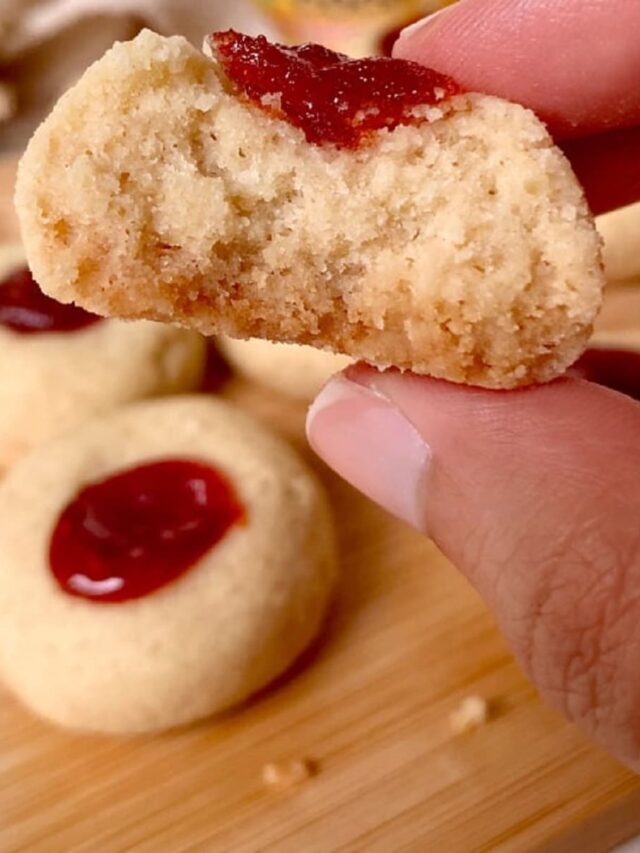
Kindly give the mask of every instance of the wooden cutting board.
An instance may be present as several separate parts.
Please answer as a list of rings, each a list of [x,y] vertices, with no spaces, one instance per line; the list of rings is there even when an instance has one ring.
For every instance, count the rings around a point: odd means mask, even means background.
[[[541,703],[513,660],[481,601],[431,543],[392,519],[349,488],[313,459],[303,440],[303,408],[234,379],[223,393],[289,438],[321,474],[337,511],[342,556],[342,582],[323,639],[288,678],[236,712],[190,729],[155,737],[112,739],[64,734],[33,718],[0,689],[0,849],[4,851],[204,851],[324,853],[331,851],[528,851],[537,849],[599,853],[640,830],[640,781],[595,747],[575,728]],[[264,763],[305,757],[317,761],[318,775],[288,793],[265,790],[260,777]],[[491,701],[492,717],[484,728],[455,736],[447,720],[461,700],[476,693]],[[624,327],[640,315],[640,289],[612,293],[604,325]],[[13,166],[0,166],[0,240],[17,235],[10,206]]]

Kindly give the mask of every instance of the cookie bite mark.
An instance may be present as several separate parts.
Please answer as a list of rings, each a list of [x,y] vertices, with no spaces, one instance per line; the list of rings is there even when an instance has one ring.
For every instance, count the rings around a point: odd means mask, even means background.
[[[43,293],[33,278],[29,268],[25,266],[12,272],[0,281],[0,326],[20,334],[59,333],[75,332],[99,322],[102,318],[72,304],[62,304]]]
[[[376,364],[490,388],[514,388],[560,376],[584,350],[601,302],[604,281],[599,240],[581,188],[568,162],[534,114],[518,105],[477,93],[453,94],[455,83],[446,84],[441,100],[428,70],[384,60],[351,63],[316,46],[289,49],[224,34],[213,60],[182,39],[142,32],[133,42],[116,45],[64,96],[30,142],[19,169],[16,200],[30,264],[40,285],[54,297],[105,315],[160,320],[210,334],[305,344]],[[408,76],[399,89],[389,84],[386,68]],[[55,222],[69,223],[64,240]],[[305,86],[313,89],[305,107]]]
[[[220,64],[235,89],[254,104],[303,131],[308,142],[314,144],[332,144],[342,148],[354,149],[370,140],[372,132],[422,122],[429,116],[416,108],[436,105],[462,91],[451,78],[413,62],[383,58],[353,59],[316,44],[289,46],[270,43],[264,36],[252,37],[231,31],[211,34],[206,43],[211,54]]]
[[[51,537],[49,552],[49,567],[59,586],[68,594],[103,603],[116,603],[143,597],[176,580],[225,537],[232,527],[246,521],[246,512],[230,482],[212,466],[189,460],[167,459],[128,469],[86,486],[70,501],[59,516]]]

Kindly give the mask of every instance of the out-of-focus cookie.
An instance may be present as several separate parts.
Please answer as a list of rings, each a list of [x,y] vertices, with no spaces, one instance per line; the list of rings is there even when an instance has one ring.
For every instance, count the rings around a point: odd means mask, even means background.
[[[34,446],[92,416],[103,413],[116,406],[142,398],[191,390],[198,386],[204,369],[205,347],[203,339],[195,333],[144,321],[131,323],[94,317],[73,306],[62,306],[41,293],[26,267],[21,246],[0,246],[0,470],[9,466]]]
[[[321,625],[336,573],[333,527],[326,498],[316,479],[287,445],[228,404],[208,397],[180,397],[134,404],[41,447],[11,470],[0,486],[0,662],[7,685],[38,714],[63,726],[109,733],[152,731],[184,724],[237,704],[284,671],[311,641]]]
[[[595,346],[603,348],[610,348],[633,349],[640,350],[640,318],[638,318],[638,326],[635,328],[631,328],[607,330],[608,329],[600,330],[594,334],[590,342],[590,346]]]
[[[598,217],[596,221],[597,228],[604,240],[604,248],[603,252],[606,276],[609,281],[632,281],[640,278],[640,202]]]
[[[306,346],[291,344],[279,344],[261,339],[242,340],[230,338],[219,338],[218,344],[227,361],[246,377],[270,389],[304,401],[312,400],[331,376],[345,368],[353,361],[348,357]]]
[[[24,249],[20,243],[0,243],[0,282],[7,275],[26,264]]]
[[[585,347],[600,306],[604,281],[599,239],[582,190],[567,160],[532,111],[495,97],[463,92],[455,81],[418,64],[385,58],[351,61],[320,46],[282,47],[227,31],[208,38],[206,57],[184,40],[143,32],[133,42],[116,45],[65,95],[33,137],[20,165],[15,200],[31,265],[46,292],[106,315],[163,320],[209,333],[313,345],[361,359],[465,383],[504,389],[549,380],[563,373]]]

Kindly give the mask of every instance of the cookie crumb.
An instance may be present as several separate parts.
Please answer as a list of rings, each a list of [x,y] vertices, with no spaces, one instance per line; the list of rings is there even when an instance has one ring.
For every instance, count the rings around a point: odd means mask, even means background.
[[[316,774],[317,768],[314,762],[309,759],[294,759],[286,761],[270,762],[262,767],[262,779],[265,786],[270,789],[278,791],[284,791],[289,790],[302,784]]]
[[[488,722],[489,716],[489,703],[483,698],[477,695],[473,695],[464,699],[458,707],[450,715],[449,720],[451,728],[455,734],[461,734],[483,726]]]

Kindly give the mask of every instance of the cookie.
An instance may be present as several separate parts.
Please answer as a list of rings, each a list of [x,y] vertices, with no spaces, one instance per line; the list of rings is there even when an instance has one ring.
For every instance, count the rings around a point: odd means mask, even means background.
[[[35,134],[19,167],[16,201],[31,264],[44,289],[62,301],[72,300],[100,314],[174,322],[203,332],[315,345],[374,363],[493,388],[508,388],[554,378],[573,362],[585,346],[601,301],[603,278],[599,239],[580,187],[568,163],[532,112],[494,97],[461,92],[454,80],[412,63],[384,58],[352,62],[319,46],[284,48],[229,32],[209,39],[210,59],[180,38],[163,38],[146,31],[130,43],[117,45],[67,93]]]
[[[24,256],[19,246],[0,246],[0,472],[37,444],[93,416],[102,414],[114,407],[141,398],[190,390],[198,387],[204,368],[205,344],[198,334],[148,322],[130,323],[91,317],[72,306],[60,306],[40,293],[24,264]]]
[[[239,703],[286,670],[319,631],[336,574],[333,527],[326,499],[313,475],[287,445],[228,404],[207,397],[178,397],[134,404],[41,447],[18,464],[0,484],[0,664],[6,684],[38,715],[66,727],[109,733],[153,731],[185,724]]]
[[[303,401],[312,400],[331,376],[348,366],[351,360],[347,357],[306,346],[274,343],[260,339],[240,340],[229,338],[220,338],[217,343],[229,364],[246,377],[272,390]]]
[[[601,216],[597,218],[597,227],[604,240],[604,259],[606,276],[609,281],[626,281],[640,279],[640,202]]]
[[[640,320],[637,328],[633,328],[600,330],[594,334],[589,345],[604,348],[615,348],[640,350]]]

